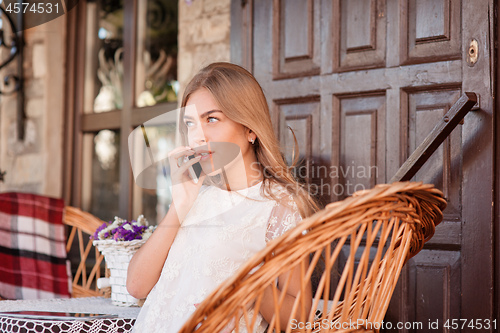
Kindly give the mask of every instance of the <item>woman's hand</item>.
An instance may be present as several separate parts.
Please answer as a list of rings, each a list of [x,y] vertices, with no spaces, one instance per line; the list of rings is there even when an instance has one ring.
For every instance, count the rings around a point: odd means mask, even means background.
[[[304,304],[300,303],[294,318],[289,318],[298,295],[301,288],[301,267],[299,265],[293,268],[289,272],[283,273],[278,277],[277,294],[277,299],[281,298],[283,293],[285,293],[282,305],[279,309],[279,315],[280,327],[283,331],[287,329],[291,322],[289,319],[294,319],[300,322],[306,322],[308,316],[311,310],[312,304],[312,294],[311,281],[308,279],[304,294],[300,296],[305,300]],[[265,289],[261,305],[260,312],[266,321],[270,323],[275,313],[274,303],[275,301],[272,284]],[[301,306],[305,305],[304,311],[306,314],[306,318],[301,318]],[[308,261],[306,258],[304,262],[305,271],[307,271]],[[283,287],[288,283],[288,289],[283,291]],[[289,282],[287,283],[289,273],[292,275]]]
[[[189,211],[198,195],[199,190],[206,176],[203,172],[200,175],[197,182],[195,182],[189,173],[189,169],[196,163],[200,161],[200,155],[190,159],[188,157],[195,154],[195,151],[189,147],[181,146],[171,151],[168,156],[171,172],[173,205],[174,204],[181,224]]]
[[[235,327],[235,318],[233,317],[229,323],[218,333],[229,333],[233,332],[233,331]],[[200,304],[201,303],[195,303],[194,305],[197,309]],[[241,316],[242,315],[238,316],[241,317]]]

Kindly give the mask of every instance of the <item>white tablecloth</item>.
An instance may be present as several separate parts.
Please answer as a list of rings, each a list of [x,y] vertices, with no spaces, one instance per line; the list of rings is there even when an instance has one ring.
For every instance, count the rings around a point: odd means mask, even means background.
[[[107,298],[97,297],[90,297],[88,298],[58,299],[34,300],[0,301],[0,312],[23,311],[37,311],[66,312],[110,314],[118,315],[117,318],[86,320],[46,320],[14,318],[0,315],[0,332],[44,332],[47,330],[53,332],[121,332],[125,333],[130,331],[141,308],[133,307],[120,307],[111,304],[111,300]]]

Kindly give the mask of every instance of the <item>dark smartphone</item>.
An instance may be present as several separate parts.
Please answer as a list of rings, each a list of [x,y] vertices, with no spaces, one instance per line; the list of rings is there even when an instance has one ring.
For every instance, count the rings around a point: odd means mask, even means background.
[[[198,162],[194,164],[189,168],[189,172],[194,181],[197,182],[200,175],[202,171],[202,168],[199,162]],[[193,155],[188,156],[189,159],[193,159],[195,156]]]

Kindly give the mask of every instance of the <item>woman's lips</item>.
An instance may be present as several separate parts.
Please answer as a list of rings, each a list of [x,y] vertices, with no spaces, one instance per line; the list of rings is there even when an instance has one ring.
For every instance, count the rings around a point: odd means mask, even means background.
[[[200,161],[204,161],[207,160],[211,158],[214,152],[210,151],[200,151],[195,154],[195,156],[201,156]]]

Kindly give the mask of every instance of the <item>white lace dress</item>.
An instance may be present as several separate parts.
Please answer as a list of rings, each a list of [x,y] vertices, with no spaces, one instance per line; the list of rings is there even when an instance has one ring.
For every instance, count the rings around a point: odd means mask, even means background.
[[[177,234],[164,265],[159,280],[147,297],[135,324],[133,332],[137,333],[152,332],[158,333],[163,332],[173,333],[178,331],[195,310],[195,304],[199,303],[222,282],[229,277],[253,255],[265,247],[267,241],[279,236],[296,225],[302,219],[291,196],[284,196],[281,203],[262,197],[260,190],[262,183],[243,190],[230,192],[211,186],[202,186],[199,195]],[[267,325],[259,313],[257,332],[263,332]]]

